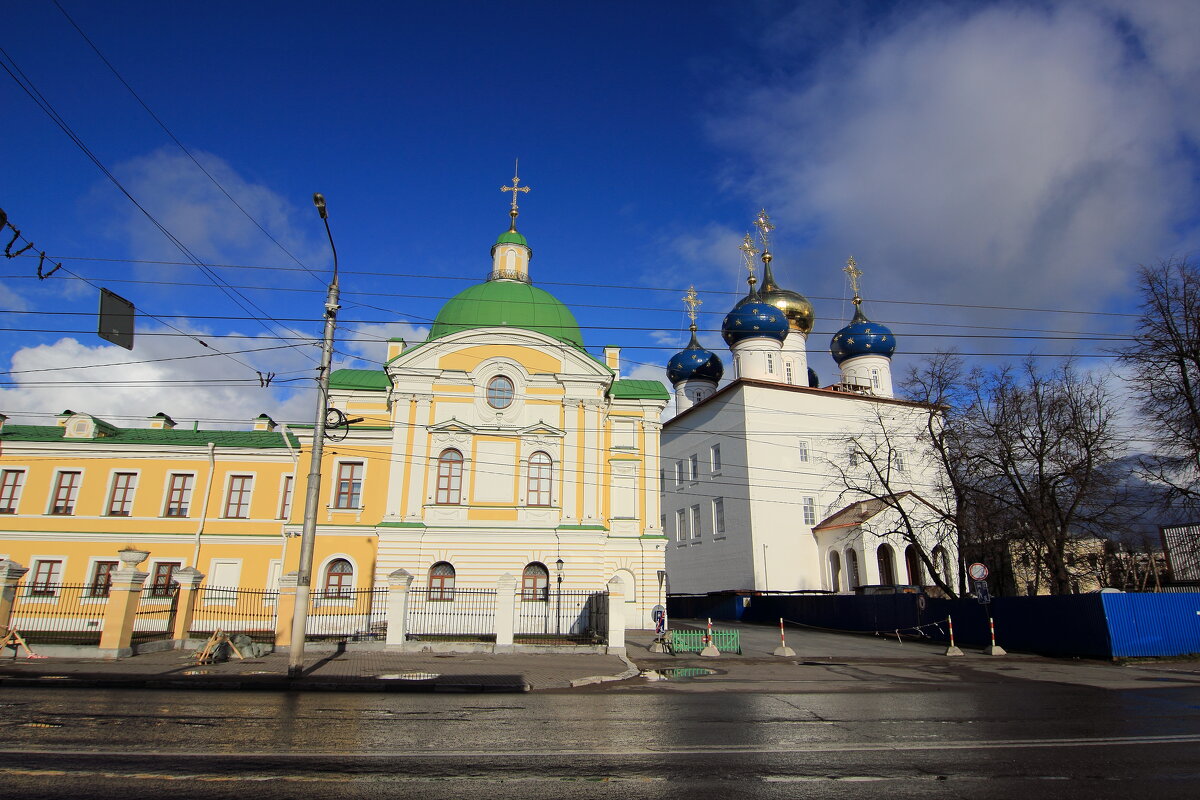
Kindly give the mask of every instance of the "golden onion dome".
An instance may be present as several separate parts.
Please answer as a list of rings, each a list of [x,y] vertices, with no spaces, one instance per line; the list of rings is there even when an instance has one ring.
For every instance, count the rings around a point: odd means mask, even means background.
[[[814,307],[810,300],[800,293],[780,288],[774,280],[770,264],[770,253],[764,259],[764,275],[760,294],[762,301],[780,309],[787,318],[791,329],[807,334],[811,332],[814,324]]]

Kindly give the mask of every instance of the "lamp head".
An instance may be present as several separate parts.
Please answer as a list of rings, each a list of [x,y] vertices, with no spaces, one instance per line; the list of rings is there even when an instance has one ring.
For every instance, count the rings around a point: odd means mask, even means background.
[[[327,215],[326,204],[324,196],[319,192],[313,194],[313,201],[322,219],[326,219]]]

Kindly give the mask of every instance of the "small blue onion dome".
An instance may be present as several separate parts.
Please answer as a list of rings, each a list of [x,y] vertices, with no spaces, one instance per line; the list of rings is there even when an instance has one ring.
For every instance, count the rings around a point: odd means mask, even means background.
[[[722,327],[722,338],[731,347],[744,340],[752,338],[772,338],[782,343],[787,338],[789,331],[788,319],[782,311],[769,303],[762,302],[757,293],[752,290],[751,294],[739,302],[725,317]]]
[[[878,355],[890,358],[895,352],[895,337],[891,330],[883,324],[870,321],[863,312],[860,298],[855,297],[855,313],[851,323],[839,330],[832,338],[830,348],[832,357],[839,364],[850,358],[866,355]]]
[[[700,345],[696,337],[695,329],[693,327],[690,343],[686,348],[673,356],[668,362],[667,373],[669,380],[673,385],[692,379],[701,379],[718,383],[723,375],[723,364],[718,356]]]
[[[820,388],[820,383],[818,375],[815,370],[810,367],[807,372],[808,386],[812,388]]]

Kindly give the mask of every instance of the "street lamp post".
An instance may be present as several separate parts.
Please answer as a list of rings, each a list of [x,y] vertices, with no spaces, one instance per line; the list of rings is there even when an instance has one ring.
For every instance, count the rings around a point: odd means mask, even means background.
[[[328,394],[339,293],[337,253],[330,230],[324,196],[315,192],[313,200],[325,227],[333,256],[333,276],[328,288],[325,306],[325,322],[321,362],[318,378],[318,400],[314,427],[299,559],[288,671],[288,679],[299,678],[303,673],[305,636],[311,599],[312,570],[318,509],[320,500],[322,460],[328,402]]]
[[[561,635],[561,610],[563,573],[564,563],[562,559],[558,558],[555,564],[556,568],[557,578],[556,607],[556,635]]]

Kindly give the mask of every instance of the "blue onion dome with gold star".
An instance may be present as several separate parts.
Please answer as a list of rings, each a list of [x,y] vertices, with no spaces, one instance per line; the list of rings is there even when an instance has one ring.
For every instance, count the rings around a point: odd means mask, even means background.
[[[853,301],[855,305],[855,313],[850,324],[838,331],[832,338],[830,348],[832,357],[839,364],[848,359],[865,355],[879,355],[889,358],[894,354],[896,345],[894,335],[888,327],[880,323],[870,321],[863,312],[861,298],[856,295]]]
[[[692,379],[701,379],[718,383],[723,375],[723,363],[717,355],[699,344],[696,334],[696,328],[694,323],[691,328],[691,340],[686,348],[672,356],[667,365],[668,380],[674,385]]]
[[[722,338],[731,347],[742,341],[753,338],[771,338],[783,343],[789,332],[789,321],[781,310],[770,304],[763,302],[754,286],[755,279],[752,274],[749,280],[751,288],[750,293],[738,303],[725,317],[722,327]]]

